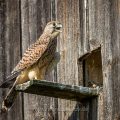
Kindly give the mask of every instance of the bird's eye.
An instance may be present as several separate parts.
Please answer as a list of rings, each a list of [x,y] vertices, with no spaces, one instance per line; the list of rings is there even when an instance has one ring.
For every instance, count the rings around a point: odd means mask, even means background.
[[[54,22],[53,24],[54,28],[56,25]]]

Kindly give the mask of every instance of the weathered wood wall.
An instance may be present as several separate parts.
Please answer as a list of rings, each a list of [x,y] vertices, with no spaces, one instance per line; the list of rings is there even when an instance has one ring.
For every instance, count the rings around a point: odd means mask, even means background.
[[[84,65],[80,62],[78,60],[81,56],[96,49],[101,46],[102,63],[103,83],[103,93],[100,94],[99,98],[86,103],[80,103],[73,101],[57,99],[29,94],[19,95],[12,109],[6,114],[0,114],[0,120],[36,120],[40,119],[59,120],[97,120],[119,120],[120,116],[120,101],[119,103],[120,96],[120,92],[119,88],[120,84],[119,80],[120,76],[119,74],[120,68],[119,69],[120,44],[119,46],[120,40],[119,34],[120,24],[119,26],[120,18],[120,1],[118,0],[0,0],[0,82],[4,81],[5,76],[9,75],[12,70],[17,63],[20,59],[23,53],[30,44],[36,41],[36,40],[42,32],[47,22],[52,20],[56,20],[60,21],[63,25],[63,31],[57,40],[57,51],[60,53],[61,57],[60,61],[57,67],[50,75],[46,76],[46,78],[52,81],[56,81],[61,83],[79,85],[83,85],[83,69]],[[1,88],[0,95],[0,104],[7,92]],[[77,111],[78,107],[81,111]],[[80,109],[84,106],[83,110]]]
[[[58,40],[58,51],[60,52],[61,58],[61,59],[58,65],[57,70],[57,78],[58,82],[66,84],[78,85],[79,84],[78,77],[78,64],[77,66],[78,58],[78,44],[80,33],[80,27],[79,4],[79,0],[57,0],[57,18],[63,25],[63,32]],[[77,110],[77,106],[79,109],[77,102],[67,100],[63,100],[59,99],[58,102],[58,110],[63,110],[58,113],[59,117],[59,120],[64,120],[71,119],[69,120],[78,119],[79,117],[79,113]]]
[[[120,118],[120,97],[120,73],[120,35],[120,1],[118,0],[113,0],[107,1],[109,0],[105,1],[104,0],[105,8],[105,13],[104,34],[103,47],[102,51],[103,63],[103,73],[104,83],[103,81],[104,87],[104,118],[107,120],[119,120]]]
[[[9,75],[14,66],[15,66],[20,59],[21,55],[21,48],[20,44],[21,42],[20,35],[21,37],[20,26],[20,15],[19,17],[20,11],[19,7],[20,5],[19,0],[1,0],[0,3],[0,37],[0,44],[1,48],[0,53],[0,64],[1,70],[0,68],[0,73],[1,83],[4,80],[5,76]],[[12,120],[12,119],[21,120],[23,116],[22,115],[22,98],[19,96],[18,96],[14,106],[13,107],[8,113],[9,114],[2,114],[2,116],[0,118],[1,120],[5,119]],[[6,94],[7,93],[6,91],[1,89],[1,97],[0,101],[2,102],[3,98]]]

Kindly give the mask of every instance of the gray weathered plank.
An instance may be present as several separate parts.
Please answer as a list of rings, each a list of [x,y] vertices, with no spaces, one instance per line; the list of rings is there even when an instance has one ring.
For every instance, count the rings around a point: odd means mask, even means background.
[[[108,0],[104,1],[104,33],[105,31],[104,36],[102,50],[102,54],[103,72],[103,94],[104,92],[103,102],[104,106],[103,107],[104,113],[103,115],[105,120],[119,120],[120,118],[120,81],[120,23],[120,1],[118,0]]]
[[[79,11],[80,19],[79,17],[80,26],[79,24],[80,30],[80,34],[78,43],[79,51],[79,57],[80,57],[85,54],[89,52],[90,51],[89,38],[89,7],[88,0],[80,0],[79,7]]]
[[[2,50],[2,56],[0,55],[1,58],[3,62],[1,64],[0,62],[0,66],[2,66],[2,69],[0,69],[0,73],[4,76],[2,79],[3,81],[7,75],[9,75],[12,70],[17,63],[20,59],[21,55],[20,42],[21,42],[20,37],[20,11],[19,7],[20,5],[20,1],[18,0],[2,0],[4,1],[0,1],[0,4],[2,8],[0,9],[1,13],[3,10],[2,17],[1,15],[0,19],[4,21],[2,23],[0,20],[0,24],[2,24],[2,27],[0,27],[0,31],[4,32],[1,34],[0,32],[0,36],[2,36],[2,39],[0,39],[1,42],[0,42]],[[21,95],[19,95],[16,100],[14,105],[6,115],[5,113],[5,120],[21,120],[23,119],[22,110],[22,100]],[[7,91],[3,93],[4,97],[0,100],[3,100],[8,91],[6,90]],[[0,119],[4,119],[0,116]],[[4,115],[3,113],[2,115]]]
[[[89,26],[88,24],[89,31],[88,33],[89,35],[89,43],[90,51],[94,50],[101,46],[103,38],[104,32],[103,33],[104,19],[104,11],[103,0],[89,0],[88,3],[88,10],[89,12],[88,17],[89,21],[88,19]]]
[[[78,60],[78,48],[79,44],[78,43],[80,34],[80,30],[79,5],[79,0],[57,0],[56,6],[57,4],[57,13],[56,13],[58,21],[60,21],[63,25],[63,30],[59,38],[58,39],[58,49],[57,49],[61,56],[60,62],[59,63],[57,67],[57,82],[65,84],[73,85],[77,85],[80,83],[78,79]],[[58,99],[58,120],[65,120],[69,119],[72,120],[79,119],[79,111],[76,107],[78,103],[74,101]]]
[[[80,100],[89,99],[90,97],[94,97],[99,95],[99,93],[100,89],[98,88],[92,88],[80,86],[70,85],[66,85],[58,83],[48,81],[44,80],[32,80],[27,82],[23,84],[21,84],[16,86],[16,90],[22,92],[33,94],[48,96],[53,97],[61,98],[66,99],[70,99],[79,101]]]
[[[1,56],[0,61],[0,82],[2,83],[4,81],[6,68],[5,57],[5,46],[4,48],[5,44],[5,21],[6,17],[5,19],[5,13],[6,7],[5,0],[1,0],[0,3],[0,58]],[[0,105],[1,107],[2,100],[5,95],[5,91],[4,90],[0,90]],[[0,120],[7,119],[7,116],[2,114],[0,114]]]

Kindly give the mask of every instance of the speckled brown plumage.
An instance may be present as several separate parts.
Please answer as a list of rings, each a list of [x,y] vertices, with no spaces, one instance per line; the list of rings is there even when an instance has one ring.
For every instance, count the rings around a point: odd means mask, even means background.
[[[38,58],[39,60],[47,48],[49,43],[50,43],[50,36],[48,35],[44,35],[41,37],[40,38],[35,44],[31,45],[30,49],[29,47],[28,49],[24,54],[22,58],[18,64],[17,65],[12,72],[13,73],[20,70],[20,71],[26,68],[28,68],[36,62],[37,62]],[[51,54],[50,52],[49,54]]]
[[[41,80],[39,79],[44,79],[45,75],[45,74],[51,63],[53,63],[53,59],[55,55],[56,47],[57,44],[56,39],[53,39],[58,36],[60,32],[60,30],[62,26],[59,22],[55,21],[52,21],[47,24],[43,33],[35,43],[33,44],[27,49],[19,63],[17,65],[12,72],[13,76],[14,74],[14,73],[18,72],[20,73],[17,77],[13,85],[5,99],[2,104],[2,110],[5,111],[12,106],[15,98],[16,98],[17,92],[15,90],[15,85],[17,84],[21,84],[29,80],[36,79]],[[3,86],[5,86],[4,84]]]

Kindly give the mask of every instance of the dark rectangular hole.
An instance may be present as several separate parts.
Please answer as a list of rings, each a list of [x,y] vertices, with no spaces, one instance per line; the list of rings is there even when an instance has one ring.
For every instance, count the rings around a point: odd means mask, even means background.
[[[79,59],[79,66],[81,63],[82,68],[82,72],[80,71],[81,69],[79,71],[80,75],[82,75],[82,77],[81,77],[83,81],[82,83],[84,83],[81,85],[89,87],[99,86],[102,86],[103,85],[103,81],[102,66],[101,52],[101,48],[99,48],[89,53],[87,53],[80,58]],[[85,105],[84,104],[90,109],[87,110],[89,111],[85,113],[84,111],[84,115],[88,117],[83,119],[86,120],[96,120],[97,118],[97,110],[98,100],[96,96],[96,98],[92,98],[87,100],[88,101],[83,101],[86,102],[81,104]]]
[[[91,86],[94,84],[97,86],[102,86],[103,82],[102,66],[101,54],[101,50],[99,47],[99,49],[92,51],[94,52],[88,53],[84,56],[82,56],[82,60],[80,57],[80,61],[82,62],[83,66],[83,82],[85,86],[93,87]]]

